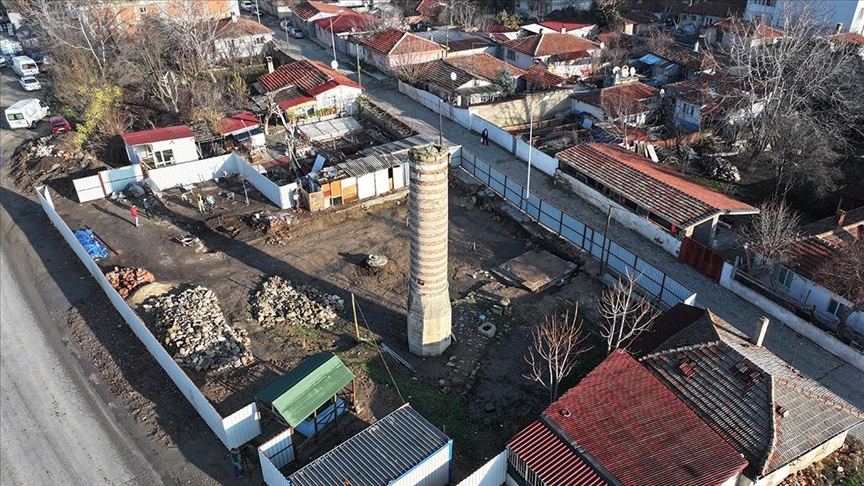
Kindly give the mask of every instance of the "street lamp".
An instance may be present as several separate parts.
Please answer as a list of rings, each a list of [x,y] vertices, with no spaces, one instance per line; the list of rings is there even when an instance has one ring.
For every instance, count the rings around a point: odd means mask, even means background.
[[[443,101],[439,96],[439,101],[438,105],[439,111],[439,130],[438,145],[443,147],[443,129],[442,131],[443,123],[443,114],[442,116],[443,108]],[[455,82],[458,76],[455,72],[450,72],[450,79]]]
[[[333,51],[333,60],[331,64],[331,68],[335,71],[338,67],[338,63],[336,53],[335,32],[333,28],[333,18],[336,16],[334,15],[330,17],[331,40]],[[337,14],[342,12],[340,9]]]
[[[526,187],[526,210],[527,208],[527,202],[530,198],[531,163],[531,158],[533,150],[533,108],[538,104],[549,100],[551,96],[547,94],[541,99],[529,105],[529,121],[528,160],[527,158],[528,169]]]

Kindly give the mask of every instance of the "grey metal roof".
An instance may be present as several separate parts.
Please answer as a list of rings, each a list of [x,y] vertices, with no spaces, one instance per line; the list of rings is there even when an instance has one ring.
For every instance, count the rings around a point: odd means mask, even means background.
[[[399,478],[450,442],[449,438],[407,404],[379,420],[351,438],[291,475],[288,480],[295,486],[309,486],[342,485],[346,481],[353,486],[384,486]]]
[[[377,146],[364,149],[358,152],[358,154],[363,156],[373,154],[389,154],[408,150],[416,146],[423,146],[428,145],[434,142],[434,140],[422,134],[412,136]]]
[[[351,177],[358,177],[392,167],[409,164],[409,157],[407,152],[393,154],[373,154],[353,159],[340,163],[337,167]]]

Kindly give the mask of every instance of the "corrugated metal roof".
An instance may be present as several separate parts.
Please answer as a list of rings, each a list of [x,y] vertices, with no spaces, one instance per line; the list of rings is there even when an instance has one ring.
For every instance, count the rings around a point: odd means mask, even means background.
[[[389,484],[409,471],[431,455],[449,443],[450,439],[407,404],[377,421],[359,433],[291,475],[289,479],[294,486],[316,486],[349,484],[353,486],[381,486]]]
[[[358,177],[393,167],[402,165],[409,164],[410,160],[407,152],[393,154],[372,154],[342,162],[337,167],[343,171],[349,176],[354,177]]]
[[[358,155],[364,156],[374,154],[390,154],[402,151],[406,151],[416,146],[424,146],[435,142],[428,136],[421,134],[420,134],[409,137],[377,146],[364,149],[358,152]]]
[[[538,420],[519,432],[507,445],[508,450],[520,459],[548,486],[603,486],[609,484],[577,453],[552,432],[545,424]]]
[[[317,409],[329,400],[340,390],[354,379],[354,375],[342,362],[337,356],[327,353],[321,353],[309,357],[288,373],[277,380],[256,395],[256,400],[273,406],[291,427],[295,427],[301,423]]]
[[[131,146],[185,138],[191,138],[195,136],[194,132],[186,125],[177,125],[179,126],[163,127],[150,130],[126,133],[121,136],[125,143]]]
[[[649,53],[639,58],[639,61],[644,63],[648,65],[653,65],[663,60],[663,59],[658,56],[657,56],[653,54]]]

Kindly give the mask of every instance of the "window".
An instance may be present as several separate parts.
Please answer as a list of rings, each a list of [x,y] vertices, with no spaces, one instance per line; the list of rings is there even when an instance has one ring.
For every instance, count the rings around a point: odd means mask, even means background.
[[[154,152],[154,155],[156,166],[166,165],[170,164],[174,162],[173,150],[169,149],[162,151],[158,152]]]
[[[683,112],[688,116],[692,117],[695,112],[695,106],[688,103],[684,103],[683,106]]]
[[[254,43],[257,44],[264,44],[265,42],[265,37],[261,36],[259,37],[255,37],[254,39]]]
[[[839,318],[847,312],[848,308],[845,304],[836,300],[832,298],[830,301],[827,309],[829,313]]]
[[[511,60],[516,60],[516,53],[515,51],[511,49],[507,49],[507,58]]]
[[[143,6],[142,6],[138,8],[138,12],[141,14],[143,14],[147,13],[147,8]]]
[[[784,267],[776,267],[775,272],[774,279],[784,287],[789,288],[792,282],[793,278],[793,273]]]
[[[7,119],[11,121],[14,120],[23,120],[24,118],[23,114],[19,113],[13,113],[7,115]]]

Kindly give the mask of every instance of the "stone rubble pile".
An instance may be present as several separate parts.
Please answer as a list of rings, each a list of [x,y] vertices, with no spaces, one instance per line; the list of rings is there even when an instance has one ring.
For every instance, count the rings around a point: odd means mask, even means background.
[[[741,178],[738,168],[726,159],[719,157],[706,157],[701,161],[705,168],[707,175],[714,179],[725,182],[740,182]]]
[[[251,364],[254,359],[249,349],[251,341],[244,330],[234,328],[226,322],[214,293],[205,287],[199,286],[176,294],[169,294],[149,299],[144,305],[145,311],[156,314],[157,322],[157,337],[163,341],[166,349],[178,364],[199,371],[213,370],[218,372],[233,367],[238,367]]]
[[[120,296],[124,298],[126,297],[139,286],[156,281],[154,275],[149,271],[143,268],[119,267],[115,266],[112,271],[105,274],[106,278],[113,288],[117,290]]]
[[[67,159],[72,158],[74,154],[58,148],[51,141],[51,137],[41,137],[33,144],[27,148],[28,155],[31,157],[41,158],[50,156],[61,157]]]
[[[337,295],[329,295],[312,286],[306,285],[297,285],[278,276],[272,276],[263,283],[261,287],[250,300],[251,311],[254,318],[264,327],[270,327],[278,324],[301,325],[309,327],[317,327],[330,328],[338,316],[338,312],[344,311],[344,300]]]

